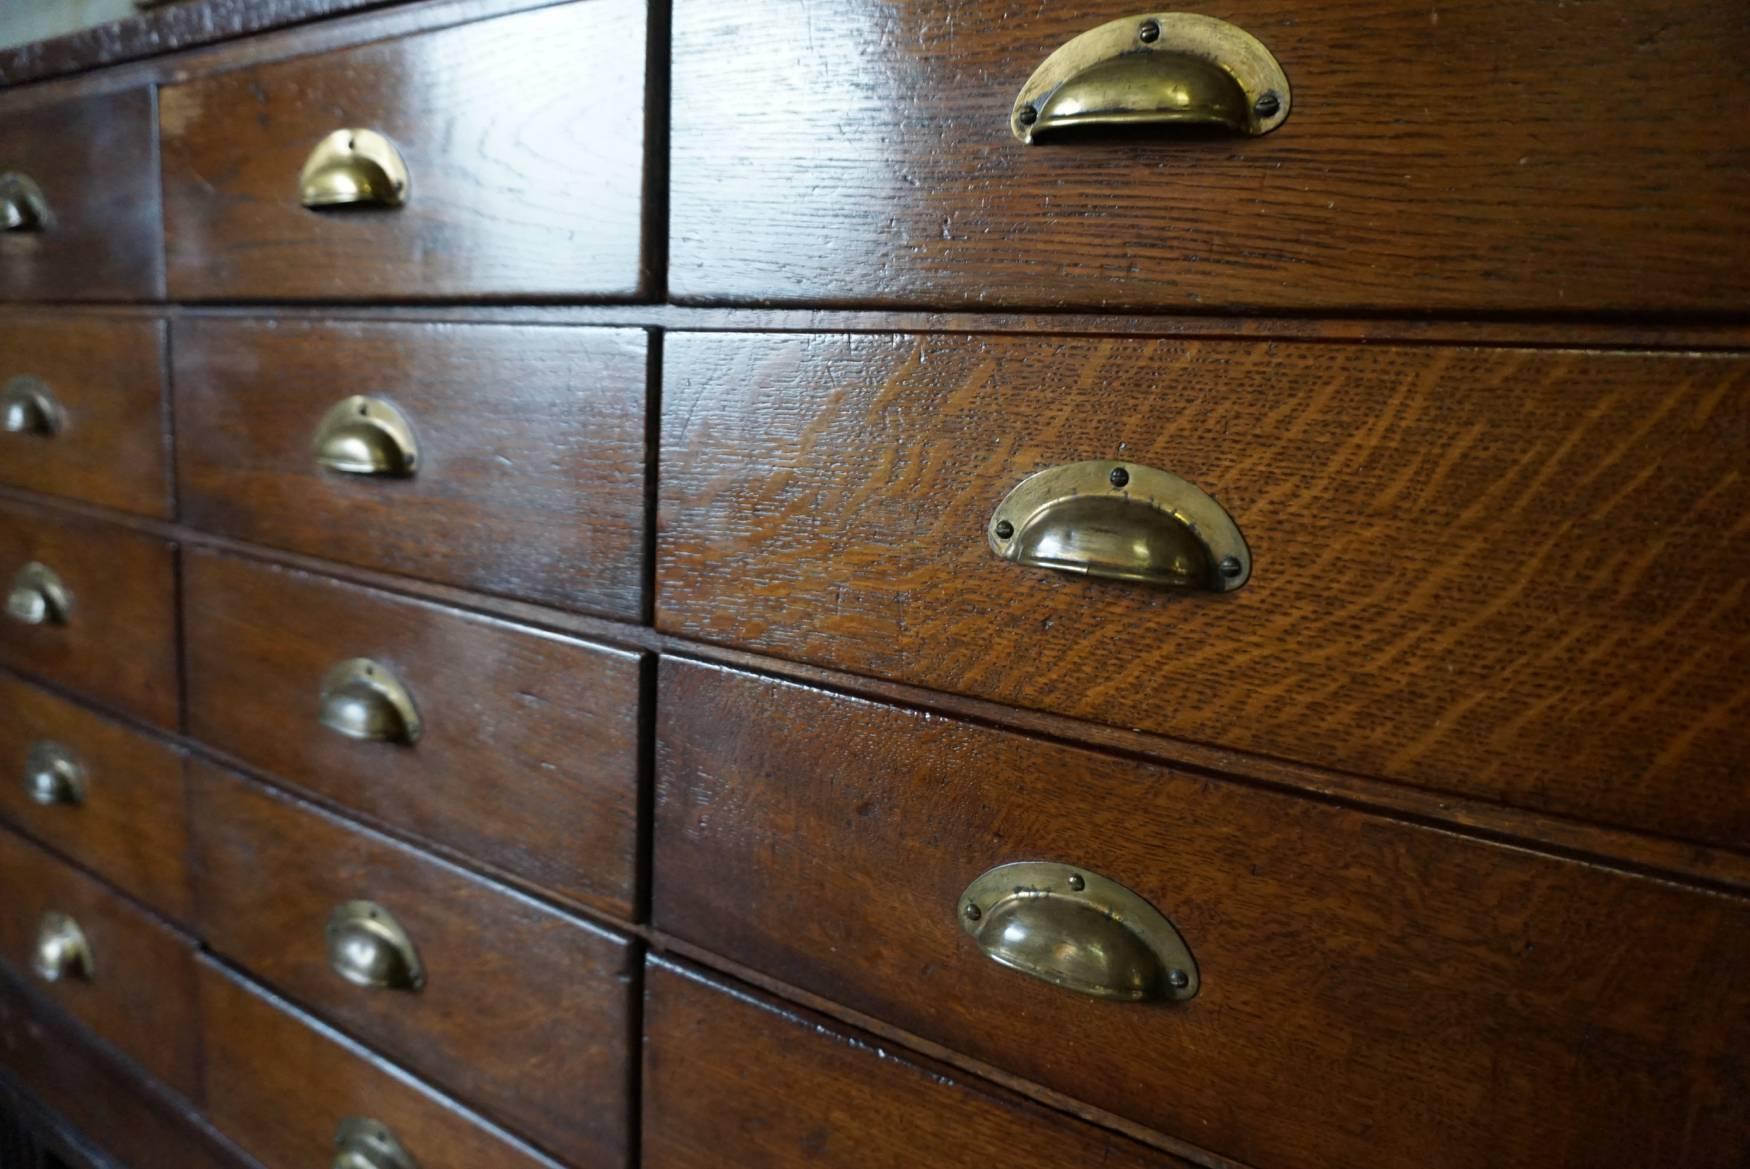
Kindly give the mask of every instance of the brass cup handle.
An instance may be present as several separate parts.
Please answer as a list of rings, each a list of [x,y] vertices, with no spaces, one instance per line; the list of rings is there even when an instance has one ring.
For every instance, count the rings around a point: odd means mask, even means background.
[[[411,477],[417,470],[419,459],[418,445],[408,420],[396,407],[384,400],[366,396],[351,396],[334,405],[320,421],[313,442],[314,456],[319,466],[329,470],[349,474],[395,478]]]
[[[88,981],[93,977],[94,967],[90,946],[82,929],[72,917],[63,913],[51,911],[44,914],[39,924],[32,964],[35,971],[45,981],[81,980]]]
[[[21,375],[9,379],[0,391],[0,424],[6,433],[52,437],[60,432],[65,423],[64,412],[47,385],[37,378]]]
[[[7,615],[14,621],[26,625],[66,625],[70,620],[73,602],[71,595],[57,574],[41,563],[31,562],[17,572],[12,580],[6,606]]]
[[[368,742],[383,742],[412,745],[423,735],[422,719],[408,689],[387,667],[367,658],[355,658],[340,662],[329,670],[321,682],[319,719],[322,725],[347,738]]]
[[[51,215],[41,189],[30,177],[19,172],[0,173],[0,233],[31,233],[45,230],[51,223]]]
[[[410,191],[410,175],[396,144],[380,133],[366,128],[348,128],[335,131],[323,138],[310,152],[299,176],[300,202],[311,210],[396,209],[406,204]]]
[[[330,964],[334,971],[349,982],[359,987],[417,992],[424,986],[425,975],[420,957],[409,935],[387,909],[375,902],[359,900],[344,903],[333,911],[325,928]]]
[[[34,802],[44,806],[76,806],[82,803],[85,795],[86,778],[84,769],[75,756],[65,747],[55,742],[44,740],[36,743],[27,755],[25,771],[25,789]]]
[[[347,1117],[341,1121],[335,1137],[336,1154],[330,1169],[418,1169],[417,1164],[388,1127],[373,1119],[362,1117]]]
[[[1049,862],[1016,862],[992,868],[974,880],[960,897],[960,922],[986,955],[999,964],[1084,995],[1117,1001],[1190,1000],[1201,986],[1196,963],[1178,931],[1154,906],[1124,886],[1087,870]]]
[[[1163,12],[1120,18],[1079,35],[1056,49],[1024,84],[1011,109],[1011,131],[1024,144],[1060,138],[1091,129],[1192,126],[1216,128],[1244,136],[1263,135],[1279,127],[1288,116],[1291,98],[1287,77],[1271,52],[1252,35],[1225,21],[1195,13]]]

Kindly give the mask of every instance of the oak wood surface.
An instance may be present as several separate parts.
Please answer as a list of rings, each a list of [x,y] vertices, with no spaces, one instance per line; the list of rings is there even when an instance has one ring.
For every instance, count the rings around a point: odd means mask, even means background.
[[[190,735],[261,770],[420,839],[429,839],[567,899],[626,918],[633,914],[638,823],[640,656],[228,556],[192,550],[185,560]],[[425,729],[416,745],[352,741],[318,724],[322,678],[333,664],[362,656],[381,663],[410,690]]]
[[[1750,366],[1727,357],[1082,338],[671,335],[666,341],[655,619],[665,633],[1476,798],[1743,849],[1750,840],[1750,741],[1738,731],[1750,698],[1750,488],[1741,467],[1750,442]],[[1091,457],[1122,459],[1175,471],[1214,496],[1239,524],[1255,558],[1251,582],[1228,596],[1174,594],[1020,567],[989,551],[983,529],[1008,490],[1035,470]]]
[[[660,676],[653,919],[657,929],[1030,1080],[1247,1164],[1302,1169],[1340,1164],[1451,1166],[1735,1166],[1750,1134],[1744,1084],[1750,1025],[1750,907],[1743,901],[1453,836],[1367,814],[706,665],[664,659]],[[987,960],[959,924],[959,896],[972,879],[994,865],[1032,858],[1079,865],[1130,887],[1173,920],[1198,962],[1202,991],[1187,1005],[1102,1003],[1028,978]]]
[[[0,504],[0,584],[9,590],[15,573],[31,562],[43,564],[60,576],[73,601],[68,623],[31,626],[0,616],[0,664],[59,683],[105,706],[166,729],[180,727],[174,547],[162,539],[120,526],[62,511],[18,503]]]
[[[421,1169],[556,1169],[557,1163],[438,1093],[385,1060],[205,958],[197,960],[209,1119],[268,1169],[304,1169],[333,1163],[337,1127],[347,1117],[371,1118],[388,1127]]]
[[[168,396],[165,389],[164,324],[149,320],[112,320],[62,313],[0,317],[0,384],[23,375],[43,382],[63,413],[60,429],[55,435],[0,434],[0,482],[156,518],[171,518]]]
[[[192,942],[97,881],[8,830],[0,829],[0,889],[5,890],[5,909],[0,914],[0,958],[16,977],[31,984],[152,1076],[195,1103],[200,1103],[200,1050],[196,1032]],[[86,937],[93,967],[90,979],[64,978],[50,984],[35,974],[32,964],[42,917],[52,911],[72,916]]]
[[[434,299],[573,296],[639,298],[649,283],[644,208],[646,0],[589,0],[386,42],[259,66],[165,88],[160,95],[167,265],[173,299]],[[311,212],[298,201],[298,175],[309,152],[327,133],[350,126],[374,129],[396,143],[411,173],[408,203],[393,211]]]
[[[1473,0],[1437,7],[1400,0],[1196,0],[1180,8],[1229,20],[1264,41],[1290,77],[1293,111],[1279,130],[1259,138],[1148,136],[1025,147],[1010,135],[1009,110],[1026,78],[1057,46],[1126,10],[982,0],[852,0],[828,6],[801,0],[677,0],[674,17],[671,288],[678,299],[893,304],[1096,307],[1741,312],[1750,304],[1749,128],[1721,116],[1719,96],[1742,88],[1750,11],[1700,0],[1651,7],[1632,0],[1529,6],[1509,0]]]
[[[191,915],[186,804],[180,751],[12,677],[0,675],[0,815],[34,838],[63,853],[146,904],[178,922],[187,923]],[[28,755],[40,741],[65,746],[82,770],[83,794],[79,805],[40,805],[31,796],[23,783]]]
[[[625,1163],[629,1109],[632,960],[627,940],[584,923],[195,759],[190,765],[199,879],[199,920],[207,944],[283,994],[568,1162],[591,1167]],[[425,985],[416,992],[359,988],[341,978],[330,965],[325,928],[333,909],[355,899],[380,903],[407,931],[425,968]]]
[[[175,324],[175,398],[179,484],[188,523],[268,545],[634,621],[641,615],[645,534],[647,339],[642,331],[251,320],[189,320]],[[327,471],[315,463],[312,440],[330,407],[356,393],[386,399],[406,416],[418,443],[419,466],[411,478],[392,479]]]

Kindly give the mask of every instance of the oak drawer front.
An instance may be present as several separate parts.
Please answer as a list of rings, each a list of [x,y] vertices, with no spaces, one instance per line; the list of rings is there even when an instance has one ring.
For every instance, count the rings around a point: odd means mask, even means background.
[[[0,815],[168,917],[186,923],[191,913],[187,859],[188,843],[182,756],[176,749],[15,679],[0,674]]]
[[[190,319],[175,325],[175,374],[180,486],[186,521],[196,527],[324,558],[631,620],[641,617],[645,519],[647,340],[641,331],[519,327]],[[382,445],[383,469],[374,474],[336,470],[319,462],[355,458],[361,441]],[[412,438],[345,423],[358,410],[395,412]],[[399,476],[388,469],[406,450],[414,462]]]
[[[6,355],[0,374],[0,408],[5,414],[5,433],[0,435],[0,482],[156,518],[170,518],[168,415],[164,385],[164,324],[158,321],[85,319],[65,314],[54,317],[9,316],[0,320],[0,352]]]
[[[656,622],[663,631],[950,691],[1536,809],[1738,847],[1750,842],[1750,744],[1729,715],[1747,699],[1741,654],[1750,643],[1750,482],[1740,472],[1750,441],[1750,363],[1734,357],[1084,338],[676,335],[665,342]],[[1207,494],[1239,525],[1253,562],[1249,582],[1228,594],[1179,593],[1026,567],[992,552],[993,516],[1011,489],[1036,471],[1087,459],[1174,472]]]
[[[644,240],[646,3],[642,0],[589,0],[355,48],[264,65],[166,87],[160,97],[169,286],[175,299],[296,298],[637,297],[646,291],[649,261]],[[394,208],[304,207],[300,189],[312,152],[329,136],[342,131],[368,131],[387,138],[406,169],[405,203]],[[367,176],[381,188],[386,173]]]
[[[843,1169],[909,1164],[951,1169],[1060,1169],[1096,1165],[1119,1169],[1172,1169],[1184,1163],[1088,1125],[959,1082],[884,1045],[839,1030],[812,1015],[722,983],[691,968],[653,957],[646,966],[643,1165],[649,1169],[785,1169],[791,1165]]]
[[[211,948],[279,991],[538,1145],[577,1165],[619,1165],[625,1158],[629,1106],[632,958],[627,941],[197,760],[191,763],[201,929]]]
[[[193,550],[186,558],[189,725],[193,737],[321,797],[578,903],[629,917],[635,900],[640,656],[222,554]],[[339,665],[374,662],[384,678],[404,688],[422,727],[416,742],[356,740],[320,722],[332,699],[343,704],[351,686],[329,682]]]
[[[209,1120],[267,1169],[301,1169],[333,1163],[340,1149],[336,1138],[344,1121],[356,1117],[389,1134],[420,1169],[472,1169],[479,1166],[501,1166],[507,1169],[554,1169],[557,1164],[368,1051],[205,958],[197,961]],[[595,1169],[596,1163],[581,1163],[578,1169]]]
[[[0,888],[6,889],[6,905],[0,913],[0,955],[13,974],[35,987],[152,1076],[198,1103],[198,1045],[194,1020],[193,943],[98,882],[9,831],[0,828]]]
[[[1307,1169],[1342,1163],[1437,1166],[1731,1166],[1750,1137],[1750,1109],[1740,1094],[1750,1037],[1750,908],[1744,902],[1426,829],[1285,794],[1195,776],[697,663],[663,659],[660,680],[653,911],[657,928],[798,987],[1084,1101],[1248,1164]],[[1188,946],[1200,988],[1188,1002],[1111,1002],[1071,992],[997,965],[962,926],[962,896],[975,879],[997,865],[1050,860],[1121,884],[1165,914]]]
[[[4,620],[0,620],[0,664],[78,691],[98,704],[173,731],[179,724],[177,665],[175,554],[172,544],[131,529],[65,513],[14,503],[0,504],[0,581],[9,588]]]
[[[0,112],[0,196],[18,210],[7,215],[19,225],[0,234],[0,300],[140,301],[163,297],[159,175],[154,150],[155,122],[152,91],[145,88]]]

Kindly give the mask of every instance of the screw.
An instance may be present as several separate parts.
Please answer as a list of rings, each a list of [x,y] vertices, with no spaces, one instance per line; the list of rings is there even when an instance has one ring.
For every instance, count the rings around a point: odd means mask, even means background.
[[[1159,24],[1153,20],[1147,20],[1140,26],[1138,35],[1141,41],[1146,44],[1152,44],[1159,39],[1161,31]]]
[[[1082,891],[1085,887],[1085,879],[1079,874],[1071,874],[1067,879],[1068,887],[1073,891]]]
[[[1281,109],[1281,102],[1279,96],[1272,91],[1265,93],[1258,98],[1254,107],[1256,114],[1262,118],[1268,118],[1273,116]]]
[[[1167,980],[1170,987],[1181,990],[1188,987],[1190,980],[1186,971],[1176,968],[1168,971]]]
[[[1117,467],[1112,470],[1109,475],[1109,480],[1114,488],[1122,488],[1126,486],[1130,480],[1130,476],[1127,470],[1122,467]]]
[[[1012,523],[1006,520],[1001,520],[995,526],[995,534],[999,539],[1006,540],[1012,537],[1014,530]]]
[[[981,919],[982,912],[977,904],[973,903],[967,903],[964,908],[964,914],[967,919],[975,922]]]
[[[1229,556],[1222,559],[1218,566],[1221,575],[1229,579],[1234,579],[1240,576],[1244,570],[1244,567],[1238,558],[1233,556]]]
[[[1038,115],[1038,110],[1033,106],[1029,105],[1021,109],[1019,115],[1019,119],[1022,125],[1027,126],[1031,126],[1037,121]]]

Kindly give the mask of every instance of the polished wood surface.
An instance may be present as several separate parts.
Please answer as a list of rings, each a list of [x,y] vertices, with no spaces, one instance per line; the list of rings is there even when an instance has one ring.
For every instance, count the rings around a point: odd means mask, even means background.
[[[167,392],[165,388],[164,325],[157,321],[100,319],[63,313],[0,317],[0,384],[20,376],[43,381],[64,414],[60,430],[56,435],[0,434],[0,483],[157,518],[171,518]]]
[[[1750,907],[1746,903],[1310,801],[701,664],[663,659],[659,698],[653,918],[658,929],[1082,1101],[1252,1165],[1305,1169],[1334,1165],[1719,1167],[1733,1165],[1750,1139],[1750,1106],[1739,1089],[1750,1063]],[[959,925],[958,898],[972,879],[997,864],[1037,858],[1079,865],[1131,888],[1173,920],[1198,962],[1202,992],[1187,1005],[1103,1003],[1033,980],[987,960]]]
[[[188,866],[188,828],[181,753],[172,747],[9,676],[0,674],[0,803],[0,816],[170,918],[187,924],[192,912]],[[47,741],[66,747],[83,771],[84,792],[78,806],[38,804],[23,783],[26,761],[35,744]]]
[[[421,1169],[557,1169],[557,1164],[363,1048],[205,958],[197,962],[209,1118],[267,1169],[305,1169],[334,1162],[336,1129],[346,1117],[369,1117],[387,1126]]]
[[[674,335],[665,344],[656,624],[667,633],[1528,808],[1743,848],[1750,840],[1750,741],[1736,730],[1750,693],[1750,541],[1750,484],[1740,471],[1750,434],[1750,364],[1726,357],[1074,338]],[[1050,465],[1114,457],[1177,472],[1214,496],[1239,524],[1255,558],[1251,582],[1228,596],[1176,594],[1025,568],[993,555],[983,532],[996,505],[1019,480]]]
[[[827,1024],[803,1011],[723,982],[696,968],[653,958],[646,967],[643,1166],[647,1169],[857,1169],[925,1165],[940,1169],[1061,1169],[1097,1165],[1118,1169],[1185,1166],[1183,1162],[922,1066],[916,1058]]]
[[[641,615],[645,527],[647,340],[643,331],[384,324],[350,321],[307,323],[258,320],[179,320],[174,327],[178,473],[185,517],[194,526],[292,550],[609,616],[636,619]],[[408,418],[418,444],[420,464],[411,479],[388,479],[326,471],[312,457],[313,438],[328,409],[354,393],[388,399]]]
[[[558,296],[640,298],[650,286],[650,258],[644,236],[646,0],[589,0],[381,43],[258,66],[165,88],[159,97],[170,295],[177,299],[460,299]],[[411,173],[409,202],[394,211],[312,213],[298,202],[298,175],[312,146],[332,131],[352,127],[373,128],[396,143]]]
[[[436,844],[572,901],[629,919],[635,902],[640,656],[233,557],[194,550],[185,557],[187,670],[190,734],[216,749],[404,834]],[[359,657],[380,661],[409,688],[425,727],[413,746],[348,740],[318,724],[322,678],[335,663]]]
[[[670,288],[679,299],[972,306],[1590,311],[1726,311],[1750,308],[1750,188],[1743,181],[1750,129],[1722,117],[1717,95],[1738,89],[1750,25],[1744,8],[1689,0],[1654,9],[1632,0],[1534,7],[1498,0],[1435,9],[1403,0],[1205,0],[1182,9],[1230,20],[1265,42],[1289,75],[1294,107],[1283,127],[1261,138],[1146,136],[1025,147],[1010,135],[1009,111],[1023,83],[1059,44],[1128,10],[978,1],[946,7],[931,0],[852,0],[827,8],[797,0],[676,0],[674,19]]]
[[[30,984],[159,1081],[198,1104],[200,1092],[192,962],[194,950],[191,941],[119,896],[106,886],[8,830],[0,829],[0,888],[5,890],[5,912],[0,913],[0,958],[15,977]],[[63,978],[50,984],[32,969],[40,923],[49,911],[70,915],[85,935],[91,952],[92,974],[89,980]]]
[[[0,664],[65,686],[101,705],[167,729],[179,728],[175,555],[170,543],[134,530],[62,512],[15,503],[0,503],[0,585],[10,588],[14,574],[31,562],[42,563],[60,576],[73,601],[68,624],[28,626],[0,615]]]
[[[285,995],[564,1160],[579,1166],[611,1166],[625,1162],[629,1110],[632,956],[627,940],[569,917],[196,760],[190,770],[200,879],[198,887],[200,930],[211,948]],[[342,979],[330,965],[325,928],[333,909],[355,899],[382,905],[408,933],[425,969],[426,983],[418,992],[360,988]]]
[[[0,233],[0,301],[140,301],[163,297],[163,280],[159,228],[160,187],[154,144],[153,92],[146,87],[111,94],[87,96],[16,112],[0,100],[0,170],[26,174],[40,187],[51,217],[43,230]]]

